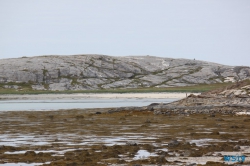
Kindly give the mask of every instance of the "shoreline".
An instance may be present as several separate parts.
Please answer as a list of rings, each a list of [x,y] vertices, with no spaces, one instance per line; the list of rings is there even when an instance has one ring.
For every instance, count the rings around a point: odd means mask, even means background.
[[[152,92],[154,93],[90,93],[92,94],[86,93],[64,94],[40,94],[32,95],[34,94],[14,95],[0,95],[0,99],[3,100],[41,100],[48,99],[46,100],[59,99],[92,99],[90,98],[97,99],[116,99],[121,98],[119,99],[132,98],[142,98],[155,99],[174,98],[180,99],[184,98],[189,95],[192,94],[197,95],[201,93],[165,93],[167,92],[162,93],[158,93]]]
[[[0,114],[0,150],[2,161],[0,158],[0,165],[16,163],[21,166],[28,161],[32,164],[40,163],[44,166],[64,165],[68,165],[74,162],[75,166],[86,165],[108,165],[107,161],[112,165],[133,165],[137,164],[150,165],[158,165],[158,163],[165,165],[176,165],[176,162],[182,163],[186,165],[193,163],[205,165],[214,165],[223,164],[223,158],[227,155],[240,156],[245,156],[243,165],[249,165],[249,152],[250,148],[249,139],[250,133],[247,132],[250,124],[245,116],[234,116],[223,114],[218,114],[211,116],[213,114],[193,114],[180,116],[176,114],[164,115],[163,114],[155,115],[152,111],[130,110],[124,110],[113,112],[106,112],[109,110],[97,109],[89,109],[87,113],[85,110],[70,110],[43,112],[32,111],[20,112],[4,112]]]

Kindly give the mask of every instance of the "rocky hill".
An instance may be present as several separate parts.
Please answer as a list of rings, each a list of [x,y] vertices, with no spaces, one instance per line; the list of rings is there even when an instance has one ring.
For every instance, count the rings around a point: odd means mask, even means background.
[[[149,105],[147,109],[152,110],[157,114],[168,114],[172,113],[179,114],[202,113],[212,114],[216,113],[231,114],[246,115],[250,115],[250,81],[248,78],[247,80],[241,81],[227,87],[203,93],[197,96],[193,95],[192,94],[185,98],[171,103],[161,104],[153,104]]]
[[[219,83],[231,81],[233,82],[250,78],[250,67],[240,66],[229,66],[208,62],[196,60],[166,58],[149,56],[138,56],[116,57],[101,55],[85,55],[57,56],[52,55],[50,56],[26,57],[11,59],[0,59],[0,88],[9,88],[22,89],[23,86],[28,86],[35,90],[81,90],[104,89],[152,87],[163,87],[186,86],[204,83],[208,84],[213,83]]]

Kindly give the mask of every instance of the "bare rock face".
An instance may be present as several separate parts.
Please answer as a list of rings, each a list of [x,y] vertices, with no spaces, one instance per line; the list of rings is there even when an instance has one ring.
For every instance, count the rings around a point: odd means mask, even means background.
[[[45,90],[44,86],[42,85],[32,85],[32,89],[35,90]]]
[[[27,57],[12,59],[0,59],[0,88],[11,88],[20,89],[24,87],[28,87],[34,90],[50,90],[54,91],[71,90],[82,90],[105,89],[129,88],[152,87],[162,87],[185,86],[206,83],[218,83],[231,81],[232,82],[250,78],[250,67],[238,66],[237,67],[218,64],[209,62],[194,60],[165,58],[149,56],[138,56],[116,57],[101,55],[75,55],[71,56],[49,56]],[[238,94],[242,92],[234,92]]]

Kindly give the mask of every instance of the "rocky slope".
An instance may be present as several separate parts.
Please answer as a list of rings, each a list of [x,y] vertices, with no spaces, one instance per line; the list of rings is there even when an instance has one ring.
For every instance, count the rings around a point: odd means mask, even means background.
[[[213,83],[239,80],[243,80],[250,77],[250,67],[238,66],[227,66],[209,62],[194,60],[165,58],[149,56],[138,56],[116,57],[101,55],[75,55],[71,56],[51,56],[25,57],[13,59],[0,59],[0,88],[9,88],[22,89],[24,85],[36,90],[80,90],[103,89],[126,88],[155,87],[161,87],[184,86],[206,83]]]
[[[250,115],[250,79],[241,81],[227,87],[203,93],[197,96],[191,94],[187,97],[181,100],[167,104],[152,104],[147,107],[147,109],[155,112],[155,114],[179,114],[202,113],[213,114],[217,113],[230,114],[235,114]]]

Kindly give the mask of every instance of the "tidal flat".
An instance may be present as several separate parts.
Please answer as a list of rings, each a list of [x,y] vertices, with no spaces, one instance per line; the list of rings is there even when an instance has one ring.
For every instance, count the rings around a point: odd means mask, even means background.
[[[130,111],[122,111],[110,113],[108,108],[102,109],[83,109],[48,111],[9,111],[0,113],[0,165],[16,164],[23,165],[66,166],[72,166],[93,165],[97,166],[116,165],[126,166],[153,165],[190,165],[194,163],[198,165],[207,165],[218,166],[239,164],[240,165],[250,165],[250,116],[246,115],[237,116],[232,114],[218,114],[160,115],[156,115],[151,111],[146,110]],[[245,156],[244,162],[240,161],[236,162],[228,161],[224,161],[224,155]]]

